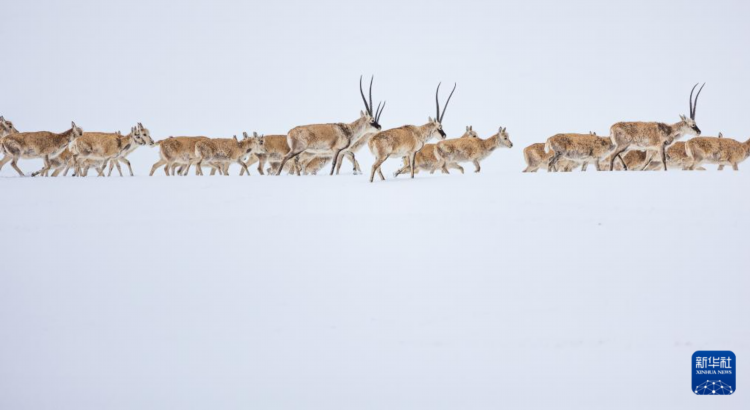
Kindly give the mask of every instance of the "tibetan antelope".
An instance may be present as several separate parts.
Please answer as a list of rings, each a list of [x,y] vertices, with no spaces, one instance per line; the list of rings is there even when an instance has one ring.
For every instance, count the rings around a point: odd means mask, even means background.
[[[613,125],[610,130],[610,136],[615,146],[609,158],[609,169],[612,170],[615,157],[624,153],[631,149],[638,149],[647,151],[646,167],[650,162],[654,155],[658,153],[664,170],[667,171],[666,148],[681,137],[688,135],[701,135],[701,130],[696,126],[695,117],[698,98],[705,84],[701,86],[693,101],[693,94],[698,83],[692,88],[689,99],[690,118],[680,115],[680,121],[674,124],[668,124],[656,122],[620,122]]]
[[[183,171],[178,174],[182,175],[186,175],[190,165],[194,164],[197,160],[195,153],[195,146],[198,141],[207,140],[209,137],[199,136],[195,137],[170,137],[166,139],[158,141],[154,145],[159,147],[160,160],[153,165],[151,170],[149,176],[153,176],[154,172],[163,165],[166,176],[175,175],[175,169],[177,165],[184,166]]]
[[[380,166],[390,157],[400,158],[407,157],[410,163],[411,178],[414,178],[416,157],[418,151],[422,149],[427,142],[437,134],[443,141],[446,137],[442,123],[447,106],[457,86],[455,85],[444,106],[441,114],[439,99],[439,84],[436,91],[436,118],[428,117],[428,122],[421,126],[407,125],[397,128],[383,131],[371,137],[368,143],[369,149],[376,159],[371,170],[370,183],[374,181],[375,172],[379,173],[381,180],[385,180]]]
[[[712,137],[697,137],[686,141],[685,151],[691,162],[689,169],[693,170],[698,168],[702,163],[718,164],[718,170],[722,170],[725,166],[730,165],[736,172],[738,169],[738,164],[742,162],[750,156],[750,139],[744,142],[740,142],[730,138]]]
[[[294,161],[287,162],[282,171],[282,172],[286,172],[290,175],[315,175],[332,159],[332,155],[319,155],[308,153],[304,153],[296,157]],[[275,175],[279,168],[280,164],[278,161],[274,162],[269,162],[270,166],[267,170],[269,175]]]
[[[150,131],[147,129],[139,122],[137,125],[139,132],[134,135],[134,140],[135,144],[131,144],[130,148],[124,149],[116,156],[109,161],[109,170],[107,176],[111,176],[114,166],[116,166],[119,174],[123,176],[119,163],[121,162],[127,165],[131,177],[134,175],[131,165],[127,157],[140,146],[153,146],[154,142],[150,135]]]
[[[415,174],[418,174],[422,170],[430,172],[430,174],[434,174],[435,171],[440,170],[444,173],[448,173],[446,171],[442,171],[442,158],[440,158],[436,152],[436,144],[425,144],[423,148],[417,152],[415,163]],[[408,157],[403,157],[403,166],[394,173],[394,177],[398,177],[400,175],[410,171],[410,162]],[[478,134],[474,131],[472,126],[467,126],[464,134],[460,138],[478,138]],[[450,169],[458,169],[463,175],[464,169],[459,164],[452,162],[446,164],[446,167]]]
[[[133,147],[138,145],[142,138],[148,131],[140,125],[131,128],[130,134],[123,135],[119,132],[113,133],[87,132],[75,141],[71,143],[69,148],[75,159],[76,163],[76,174],[80,176],[83,174],[83,167],[85,163],[90,162],[98,163],[104,162],[103,166],[98,170],[99,176],[104,176],[103,172],[107,162],[112,161],[118,161],[120,156],[125,152],[131,151]],[[117,164],[118,169],[121,167]]]
[[[245,163],[247,167],[249,167],[258,161],[258,172],[262,175],[264,175],[264,167],[267,162],[271,164],[274,174],[277,167],[283,159],[290,151],[286,135],[266,135],[264,137],[263,152],[258,151],[253,153]],[[242,169],[240,175],[244,175],[244,169]],[[296,159],[292,163],[296,165],[297,161]]]
[[[51,166],[50,159],[55,157],[65,150],[69,144],[79,138],[83,133],[82,129],[72,122],[70,129],[58,134],[46,131],[34,132],[26,132],[11,134],[0,140],[4,151],[6,155],[0,162],[0,170],[7,161],[11,161],[11,165],[21,176],[25,176],[17,165],[18,159],[33,159],[42,158],[44,161],[44,167],[42,171],[47,171]]]
[[[363,147],[369,143],[369,139],[377,133],[368,133],[357,141],[353,143],[350,147],[342,151],[337,162],[336,171],[337,176],[341,167],[343,163],[343,158],[347,158],[351,162],[353,166],[353,174],[355,175],[362,174],[362,171],[358,162],[355,157],[355,153],[356,153]]]
[[[687,153],[687,141],[676,141],[666,149],[667,167],[682,170],[688,170],[692,168],[693,162],[692,158]],[[658,170],[660,163],[656,161],[652,161],[647,168],[650,170]],[[697,170],[706,170],[699,166],[698,165]]]
[[[66,174],[69,169],[74,167],[74,158],[69,149],[66,148],[54,158],[50,158],[50,168],[43,167],[38,171],[32,173],[32,176],[49,176],[51,171],[51,177],[57,177],[64,170]]]
[[[548,163],[548,170],[556,170],[558,161],[562,158],[582,164],[582,171],[585,171],[588,163],[593,163],[598,171],[602,169],[599,162],[606,157],[612,150],[614,145],[609,137],[599,137],[594,133],[584,134],[564,133],[555,135],[547,139],[545,147],[552,155]]]
[[[548,164],[554,153],[550,151],[546,151],[546,143],[535,143],[525,148],[523,152],[525,161],[527,165],[523,172],[536,172],[540,169],[544,169],[549,171]],[[564,158],[560,158],[555,166],[562,172],[570,172],[581,165],[579,162],[569,160]]]
[[[425,144],[423,148],[417,152],[415,163],[415,174],[418,174],[422,170],[427,171],[433,175],[435,171],[440,170],[444,173],[448,173],[442,170],[443,160],[438,157],[436,150],[437,144]],[[405,157],[403,159],[404,165],[394,173],[394,177],[410,172],[411,166],[409,158]],[[446,165],[446,168],[459,170],[463,174],[465,169],[456,163],[451,162]]]
[[[360,92],[367,112],[360,112],[360,118],[351,123],[318,124],[294,127],[287,135],[287,140],[290,150],[282,160],[277,175],[281,173],[287,161],[296,157],[305,152],[327,155],[332,154],[333,162],[330,175],[334,173],[340,153],[368,133],[378,132],[381,128],[379,120],[385,105],[379,105],[373,113],[372,98],[372,91],[373,77],[370,83],[370,104],[365,97],[362,88],[362,77],[360,77]]]
[[[650,163],[646,164],[647,155],[647,151],[639,150],[630,150],[622,157],[625,167],[623,167],[622,162],[615,162],[615,170],[619,171],[623,170],[636,171],[645,170],[652,171],[662,169],[661,161],[652,159]],[[677,169],[686,170],[690,168],[692,161],[686,154],[686,143],[682,141],[676,141],[666,149],[667,165],[669,169]],[[600,163],[603,169],[608,169],[609,163],[605,160]],[[696,169],[705,170],[701,167]]]
[[[619,171],[623,170],[634,171],[638,171],[645,168],[650,169],[651,165],[646,163],[648,153],[643,150],[630,150],[625,155],[621,155],[622,161],[619,161],[614,164],[615,170]],[[609,170],[608,158],[600,161],[600,166],[602,169]]]
[[[462,138],[442,141],[438,142],[436,148],[437,156],[441,158],[442,163],[441,166],[443,171],[448,174],[447,164],[451,163],[472,162],[475,167],[475,173],[479,173],[481,169],[480,162],[487,158],[496,148],[512,148],[513,145],[509,138],[506,128],[500,127],[498,131],[495,135],[483,140],[479,138]]]
[[[33,173],[32,176],[47,176],[58,177],[61,173],[66,177],[70,169],[76,169],[76,159],[68,147],[57,156],[53,158],[50,158],[50,168],[48,169],[43,168],[40,170]],[[88,160],[79,161],[83,170],[78,174],[79,171],[74,171],[74,176],[87,176],[89,168],[94,168],[101,173],[106,164],[106,161]]]
[[[331,155],[322,155],[306,154],[304,153],[299,156],[299,164],[297,164],[297,171],[304,175],[315,175],[333,159]]]
[[[254,136],[250,138],[245,132],[243,139],[238,141],[236,137],[229,139],[208,139],[195,142],[195,155],[198,160],[196,163],[196,169],[202,176],[201,166],[204,161],[217,169],[222,175],[229,176],[228,167],[233,163],[239,164],[250,177],[250,173],[243,161],[244,157],[254,150],[259,150],[263,145],[263,137]]]

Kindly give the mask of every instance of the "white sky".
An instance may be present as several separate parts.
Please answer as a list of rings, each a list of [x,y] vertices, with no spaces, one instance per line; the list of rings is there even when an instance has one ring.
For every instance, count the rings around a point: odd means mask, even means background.
[[[385,0],[376,2],[340,1],[200,1],[178,2],[130,1],[6,1],[3,5],[3,87],[0,114],[12,119],[20,130],[64,130],[73,119],[87,131],[128,130],[137,120],[145,123],[156,140],[172,135],[204,135],[222,137],[254,130],[265,134],[284,133],[296,125],[320,122],[352,121],[363,107],[356,87],[360,74],[376,76],[374,98],[389,101],[381,121],[385,127],[423,123],[434,111],[434,89],[439,81],[459,84],[444,121],[450,137],[458,136],[469,123],[485,137],[505,125],[518,148],[503,165],[522,169],[520,148],[559,132],[592,131],[607,135],[610,124],[625,120],[652,120],[673,122],[688,111],[688,94],[694,82],[708,82],[698,106],[697,120],[705,135],[723,135],[745,140],[750,132],[746,124],[750,66],[747,51],[749,2],[743,1],[515,1],[410,2]],[[156,152],[138,152],[138,156],[155,162]]]

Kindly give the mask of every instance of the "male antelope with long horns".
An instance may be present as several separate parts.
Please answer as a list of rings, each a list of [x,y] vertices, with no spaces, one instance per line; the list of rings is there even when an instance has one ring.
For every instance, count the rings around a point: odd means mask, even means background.
[[[430,139],[437,135],[443,140],[447,137],[443,130],[442,121],[449,102],[456,88],[455,84],[441,112],[439,101],[439,84],[436,91],[436,118],[428,117],[428,122],[421,126],[407,125],[397,128],[384,131],[372,136],[368,143],[370,150],[376,159],[371,170],[370,183],[374,181],[375,172],[379,173],[381,180],[385,180],[380,166],[390,157],[398,158],[407,157],[409,161],[411,178],[414,178],[415,170],[416,155]]]
[[[667,170],[666,148],[676,140],[686,135],[701,135],[701,130],[696,126],[695,117],[698,98],[705,84],[701,86],[693,101],[693,94],[698,84],[695,85],[691,91],[689,100],[690,118],[680,115],[680,121],[674,124],[668,124],[656,122],[620,122],[613,125],[610,130],[611,139],[615,146],[609,158],[609,170],[612,171],[614,167],[614,159],[619,155],[623,154],[632,149],[638,149],[647,151],[647,157],[644,168],[650,163],[655,153],[659,154],[663,168]]]
[[[330,176],[334,173],[341,152],[357,141],[366,134],[380,131],[381,127],[379,120],[385,105],[379,105],[374,113],[372,109],[372,90],[373,76],[370,83],[369,105],[362,89],[362,77],[360,77],[360,92],[367,112],[360,112],[360,118],[351,123],[316,124],[296,127],[289,131],[287,135],[287,140],[290,150],[283,158],[277,171],[276,175],[280,175],[287,161],[296,157],[305,152],[322,155],[332,155],[333,159]]]

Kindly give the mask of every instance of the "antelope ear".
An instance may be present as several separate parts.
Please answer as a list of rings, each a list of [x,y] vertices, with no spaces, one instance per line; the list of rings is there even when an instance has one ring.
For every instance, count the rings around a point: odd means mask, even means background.
[[[258,133],[254,131],[253,133],[253,137],[257,138],[259,137]]]
[[[469,126],[469,130],[472,130],[473,132],[473,126]]]
[[[429,122],[433,122],[433,120],[431,116],[428,116],[428,120]]]
[[[365,116],[364,110],[363,112],[361,109],[360,114],[360,116],[363,117]]]
[[[233,139],[236,141],[238,141],[236,134],[235,136],[234,134]]]
[[[76,128],[76,125],[74,121],[71,122],[71,127],[74,128]]]

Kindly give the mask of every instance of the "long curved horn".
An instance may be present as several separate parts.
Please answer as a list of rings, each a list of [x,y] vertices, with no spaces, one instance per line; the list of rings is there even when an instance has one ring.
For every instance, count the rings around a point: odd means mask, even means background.
[[[436,103],[436,118],[435,116],[436,121],[439,121],[440,117],[440,106],[438,97],[439,91],[439,89],[441,85],[441,83],[439,83],[439,84],[437,87],[435,99]]]
[[[369,99],[370,115],[373,116],[372,107],[373,107],[372,96],[372,87],[374,78],[374,74],[372,77],[371,75],[371,80],[369,88]]]
[[[700,88],[693,103],[693,104],[692,112],[691,117],[694,121],[695,119],[697,104],[698,99],[701,92],[706,83],[704,83]]]
[[[365,105],[368,114],[372,115],[372,112],[370,106],[369,106],[366,98],[362,89],[362,75],[360,78],[360,90],[361,96]]]
[[[445,105],[443,106],[442,115],[439,119],[438,122],[442,123],[442,121],[444,117],[445,112],[453,94],[456,88],[457,84],[454,84],[453,90],[449,96],[448,100],[447,100]]]
[[[695,91],[695,87],[699,86],[698,85],[698,83],[695,83],[692,90],[690,90],[690,101],[688,101],[688,104],[690,104],[690,118],[694,118],[692,117],[696,114],[693,114],[693,94]]]
[[[385,106],[387,102],[388,101],[384,101],[381,109],[380,105],[379,103],[379,108],[376,112],[375,120],[379,123],[380,117]]]

